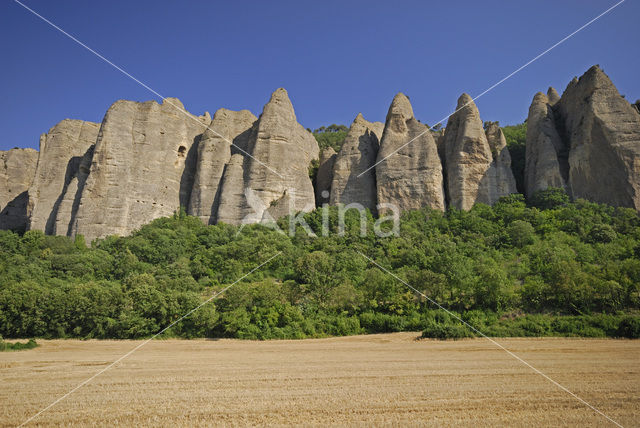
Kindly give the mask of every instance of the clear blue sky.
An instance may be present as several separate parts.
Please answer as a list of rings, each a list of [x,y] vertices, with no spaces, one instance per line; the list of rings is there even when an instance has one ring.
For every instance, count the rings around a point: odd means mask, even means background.
[[[165,96],[177,96],[194,115],[220,108],[249,109],[258,115],[273,89],[285,86],[291,97],[300,123],[311,128],[334,123],[350,124],[359,111],[368,119],[383,121],[392,96],[400,90],[410,96],[417,118],[431,125],[452,111],[462,91],[475,96],[615,3],[611,0],[493,1],[296,1],[254,2],[22,0],[28,5]],[[0,7],[0,45],[2,49],[0,127],[0,148],[37,147],[39,135],[66,117],[100,122],[109,105],[117,99],[148,100],[158,98],[10,0],[2,0]],[[570,79],[598,63],[631,102],[640,97],[640,49],[638,45],[639,0],[629,0],[477,101],[482,118],[508,124],[523,122],[533,95],[553,84],[561,93]]]

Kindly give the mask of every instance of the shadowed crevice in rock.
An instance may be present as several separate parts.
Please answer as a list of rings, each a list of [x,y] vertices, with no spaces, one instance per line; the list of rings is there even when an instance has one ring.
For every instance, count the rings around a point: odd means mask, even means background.
[[[23,191],[12,200],[7,203],[0,212],[0,230],[12,230],[20,233],[26,231],[28,220],[27,210],[28,200],[29,199],[27,191]]]

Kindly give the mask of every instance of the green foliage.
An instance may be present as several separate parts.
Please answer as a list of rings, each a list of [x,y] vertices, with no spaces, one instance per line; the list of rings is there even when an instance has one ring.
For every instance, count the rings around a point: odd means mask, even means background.
[[[6,342],[0,338],[0,352],[8,351],[12,351],[32,349],[38,346],[37,342],[33,339],[29,339],[26,343],[18,342],[10,343],[12,342]]]
[[[542,209],[552,209],[561,207],[569,203],[569,197],[563,189],[551,187],[550,188],[536,192],[531,199],[531,204],[535,207]]]
[[[521,124],[510,126],[505,126],[501,128],[505,136],[507,142],[507,146],[511,157],[511,164],[516,182],[517,190],[522,193],[524,192],[524,180],[525,158],[525,147],[527,128],[527,123],[525,122]]]
[[[332,147],[337,152],[339,152],[341,147],[348,132],[348,126],[332,124],[327,127],[320,127],[312,132],[318,143],[320,151],[324,150],[325,148]]]
[[[107,237],[88,247],[83,239],[48,236],[34,230],[22,234],[0,230],[0,334],[7,337],[147,338],[170,326],[164,335],[186,337],[234,337],[252,339],[322,337],[333,335],[404,331],[425,331],[425,337],[446,338],[466,337],[472,333],[462,322],[435,309],[434,300],[485,334],[495,336],[534,336],[547,335],[637,337],[640,333],[640,218],[634,210],[600,205],[581,200],[570,202],[564,193],[553,188],[536,196],[529,207],[521,195],[509,195],[491,207],[479,204],[469,211],[450,210],[444,213],[428,209],[406,212],[401,218],[399,235],[381,239],[374,236],[370,212],[364,236],[360,236],[360,215],[355,211],[346,212],[344,236],[338,235],[338,207],[328,209],[329,237],[319,234],[324,217],[320,209],[305,215],[306,222],[320,235],[313,239],[300,230],[292,238],[260,224],[240,228],[223,224],[208,226],[182,212],[154,221],[127,237]],[[279,251],[283,254],[247,277],[242,276]],[[238,283],[210,302],[204,302],[238,279]],[[368,262],[359,252],[377,261],[383,269]],[[177,324],[181,316],[205,304]],[[285,218],[279,221],[288,230]]]

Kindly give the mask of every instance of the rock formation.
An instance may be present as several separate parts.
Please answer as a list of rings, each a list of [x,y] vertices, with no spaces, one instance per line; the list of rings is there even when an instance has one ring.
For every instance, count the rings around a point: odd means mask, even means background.
[[[210,126],[205,131],[198,144],[195,176],[188,207],[188,213],[198,217],[206,224],[215,224],[220,198],[221,182],[225,167],[230,160],[233,149],[239,151],[246,151],[252,126],[257,119],[250,111],[244,110],[236,112],[225,109],[219,109],[215,114]]]
[[[189,201],[195,167],[195,140],[209,124],[208,117],[196,117],[185,111],[180,101],[174,98],[166,98],[161,105],[154,101],[141,103],[121,100],[113,104],[105,115],[93,155],[89,175],[83,190],[72,233],[84,235],[88,240],[113,234],[125,235],[154,219],[172,214]]]
[[[28,190],[32,183],[34,177],[38,159],[38,151],[30,148],[24,149],[15,148],[7,151],[0,151],[0,229],[17,230],[25,230],[28,225],[27,205],[28,203]]]
[[[417,209],[426,206],[441,210],[445,208],[443,189],[442,167],[435,142],[428,128],[415,119],[409,99],[403,94],[399,92],[394,98],[388,112],[376,162],[380,162],[375,167],[377,187],[377,198],[378,204],[393,204],[401,210]]]
[[[362,115],[358,114],[351,126],[339,153],[336,158],[333,170],[333,178],[331,186],[330,205],[358,203],[375,213],[377,202],[376,171],[374,167],[379,149],[379,140],[382,135],[384,125],[380,122],[372,123],[365,120]]]
[[[220,200],[217,216],[217,221],[222,223],[233,224],[240,224],[248,213],[249,208],[245,196],[245,190],[243,173],[245,157],[240,154],[233,154],[225,169],[221,185]],[[261,216],[254,221],[259,223]]]
[[[597,66],[593,66],[580,79],[574,78],[559,99],[554,95],[536,94],[529,112],[525,177],[527,197],[531,197],[536,191],[552,186],[565,188],[572,197],[618,206],[632,207],[640,211],[640,117],[634,109],[619,93],[606,74]]]
[[[72,211],[68,203],[63,204],[64,200],[75,199],[77,195],[72,188],[77,188],[77,184],[80,165],[83,158],[96,142],[100,125],[92,122],[65,119],[57,124],[46,134],[41,137],[39,158],[33,183],[29,190],[29,206],[28,211],[30,220],[29,229],[42,230],[48,234],[55,234],[57,222],[61,225],[66,222],[68,227],[71,217]],[[59,233],[67,235],[67,229],[63,228]],[[61,205],[64,205],[63,209],[64,213],[59,212]]]
[[[526,150],[525,159],[525,193],[532,196],[536,191],[545,189],[549,187],[554,187],[566,189],[566,181],[568,177],[568,164],[567,159],[568,149],[561,139],[556,128],[554,113],[552,107],[558,100],[557,93],[553,88],[549,88],[550,95],[545,95],[541,93],[536,94],[530,107],[527,122]]]
[[[597,66],[592,66],[577,82],[572,80],[555,107],[562,122],[563,137],[569,144],[569,185],[571,195],[575,198],[583,198],[596,202],[605,203],[616,206],[625,206],[640,209],[640,117],[633,108],[619,93],[606,74]]]
[[[315,194],[309,172],[312,160],[317,160],[319,152],[318,144],[313,135],[297,122],[294,110],[286,90],[279,88],[271,96],[255,126],[255,138],[249,143],[248,152],[252,155],[246,160],[245,187],[251,189],[262,203],[251,205],[258,215],[275,212],[284,213],[302,211],[312,211],[315,207]]]
[[[517,193],[516,183],[511,166],[511,157],[507,145],[506,139],[502,130],[497,122],[488,122],[485,130],[485,134],[488,142],[491,149],[493,161],[488,173],[488,180],[490,184],[495,189],[490,192],[495,194],[494,198],[499,198],[513,193]]]
[[[516,191],[514,178],[510,168],[511,161],[502,132],[496,124],[492,124],[487,135],[483,128],[483,124],[476,106],[469,94],[463,94],[458,100],[456,112],[450,117],[446,127],[444,144],[447,191],[449,206],[468,211],[475,203],[493,204],[500,198]],[[487,139],[489,135],[492,143]]]
[[[101,124],[65,119],[41,137],[40,152],[30,149],[15,149],[0,153],[0,229],[37,229],[49,234],[69,235],[82,234],[89,240],[113,234],[125,235],[156,218],[171,215],[182,207],[208,224],[219,222],[234,224],[268,222],[298,211],[308,211],[323,204],[360,204],[376,213],[379,204],[393,204],[400,211],[425,207],[469,209],[476,203],[492,204],[502,196],[517,192],[505,137],[497,122],[483,123],[472,98],[463,93],[444,131],[433,131],[415,119],[409,99],[401,93],[394,97],[384,124],[367,122],[360,114],[354,120],[338,155],[330,148],[323,151],[318,162],[318,145],[313,135],[299,124],[285,89],[276,90],[258,118],[248,111],[218,110],[212,120],[208,113],[200,117],[190,114],[175,97],[161,102],[116,101],[108,110]],[[573,197],[640,210],[640,103],[629,104],[599,67],[594,66],[579,79],[573,79],[561,96],[553,89],[535,95],[528,114],[524,185],[527,197],[547,187],[562,187]],[[311,181],[312,165],[318,165],[315,184]]]
[[[316,176],[315,190],[316,200],[316,205],[321,206],[330,201],[331,187],[334,175],[334,166],[337,155],[335,151],[332,147],[328,147],[321,151],[318,169]]]

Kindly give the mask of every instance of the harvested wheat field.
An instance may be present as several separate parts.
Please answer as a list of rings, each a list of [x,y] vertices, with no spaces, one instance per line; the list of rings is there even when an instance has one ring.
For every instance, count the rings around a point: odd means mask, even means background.
[[[417,333],[390,334],[297,341],[178,340],[152,341],[31,421],[29,425],[174,426],[239,425],[404,425],[613,426],[608,420],[484,339],[453,341],[416,340]],[[640,341],[618,340],[546,339],[497,339],[500,343],[624,426],[640,424]],[[0,414],[2,426],[16,426],[140,343],[135,341],[96,341],[46,340],[36,350],[0,353]]]

